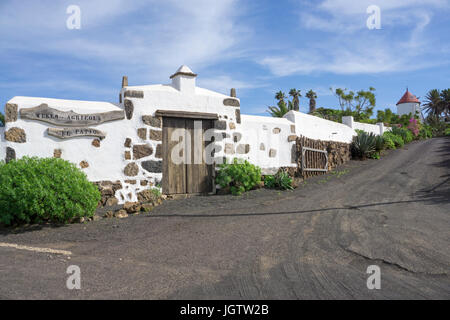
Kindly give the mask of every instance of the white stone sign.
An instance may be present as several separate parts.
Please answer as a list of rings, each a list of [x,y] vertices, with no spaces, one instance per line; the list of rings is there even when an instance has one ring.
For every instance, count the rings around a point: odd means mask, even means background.
[[[76,128],[49,128],[47,129],[48,135],[63,139],[65,139],[84,136],[90,136],[99,137],[100,139],[104,139],[106,135],[105,133],[99,130],[92,128],[74,127]]]
[[[50,107],[46,104],[42,104],[33,108],[24,108],[20,110],[20,115],[22,119],[43,121],[55,125],[68,126],[73,127],[93,125],[97,125],[108,121],[121,120],[125,118],[125,115],[123,111],[113,111],[101,113],[85,114],[79,114],[73,111],[61,111]]]

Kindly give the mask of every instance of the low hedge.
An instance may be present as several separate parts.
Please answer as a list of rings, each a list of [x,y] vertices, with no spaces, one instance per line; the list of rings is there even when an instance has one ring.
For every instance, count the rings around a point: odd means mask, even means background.
[[[73,164],[61,159],[49,158],[25,157],[16,161],[12,161],[7,164],[0,162],[0,223],[7,225],[29,223],[40,223],[45,222],[66,223],[78,218],[93,216],[101,197],[100,193],[95,185],[88,181],[87,176]]]

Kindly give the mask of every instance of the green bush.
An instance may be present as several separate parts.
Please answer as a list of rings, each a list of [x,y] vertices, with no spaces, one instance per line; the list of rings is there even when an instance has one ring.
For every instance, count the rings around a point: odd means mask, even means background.
[[[385,139],[386,137],[390,139],[394,142],[396,148],[400,148],[404,146],[404,142],[401,136],[395,134],[391,132],[385,132],[384,135]]]
[[[65,223],[70,222],[77,218],[93,216],[101,197],[97,187],[89,181],[84,173],[73,164],[61,159],[51,158],[31,158],[25,157],[16,161],[12,161],[7,164],[0,163],[0,222],[6,225],[26,223],[37,223],[48,222]]]
[[[387,133],[386,131],[383,135],[384,147],[384,149],[396,149],[396,145],[395,144],[392,135]]]
[[[424,139],[432,138],[433,136],[433,134],[431,126],[425,125],[426,126],[422,126],[419,132],[419,138]]]
[[[397,127],[393,126],[395,127],[392,127],[392,133],[398,136],[400,136],[405,144],[410,142],[413,141],[414,137],[411,131],[408,129],[401,127],[402,128]]]
[[[240,195],[244,192],[248,191],[252,189],[261,183],[261,169],[255,165],[251,164],[247,161],[241,161],[234,159],[233,163],[229,164],[226,163],[219,166],[219,170],[216,178],[216,182],[223,188],[229,187],[233,195]]]
[[[376,160],[380,159],[380,154],[379,152],[376,152],[372,153],[369,157],[372,159],[378,159]]]
[[[354,137],[351,147],[352,152],[353,156],[358,158],[365,159],[366,157],[370,157],[372,153],[376,152],[376,136],[372,133],[367,133],[363,131],[357,130],[357,136]]]
[[[292,179],[289,175],[289,174],[283,171],[279,171],[277,174],[273,175],[269,175],[265,176],[264,181],[265,188],[266,187],[271,189],[275,189],[290,190],[294,189],[292,185]]]

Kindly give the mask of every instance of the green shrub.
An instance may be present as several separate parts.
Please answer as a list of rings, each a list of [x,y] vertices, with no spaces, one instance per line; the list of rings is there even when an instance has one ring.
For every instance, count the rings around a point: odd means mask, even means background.
[[[432,138],[433,136],[433,134],[431,126],[425,125],[426,126],[422,126],[419,132],[419,138],[424,139]]]
[[[385,131],[384,136],[390,138],[394,143],[396,148],[400,148],[404,146],[404,142],[401,136],[394,134],[391,132],[386,132]]]
[[[240,195],[244,192],[248,191],[252,189],[261,183],[261,169],[255,165],[251,164],[247,161],[241,161],[234,159],[233,163],[229,164],[226,163],[219,166],[219,170],[216,178],[216,182],[223,188],[229,187],[233,195]]]
[[[397,127],[393,126],[395,127],[392,127],[392,131],[391,132],[396,135],[401,137],[404,143],[410,143],[414,138],[414,137],[411,131],[405,128],[401,128]]]
[[[357,130],[357,136],[354,137],[351,147],[352,152],[353,156],[363,159],[370,156],[372,153],[376,152],[376,136],[372,133],[367,133],[363,131]]]
[[[93,216],[101,197],[97,187],[89,181],[84,173],[73,164],[61,159],[51,158],[31,158],[25,157],[16,161],[12,161],[7,164],[0,164],[0,222],[6,225],[26,223],[35,223],[48,222],[65,223],[70,222],[77,218]]]
[[[392,134],[390,134],[387,132],[386,131],[383,135],[384,147],[384,149],[396,149],[396,146],[393,139]]]
[[[379,152],[375,152],[373,153],[369,156],[371,159],[380,159],[380,154]]]
[[[153,195],[157,198],[159,198],[161,195],[161,191],[159,187],[154,187],[156,188],[151,188],[151,191]]]
[[[450,136],[450,128],[446,128],[445,131],[445,136]]]
[[[271,189],[275,189],[290,190],[294,189],[292,185],[292,179],[289,175],[289,174],[283,171],[279,171],[277,174],[273,175],[269,175],[265,176],[264,181],[265,188],[266,187]]]

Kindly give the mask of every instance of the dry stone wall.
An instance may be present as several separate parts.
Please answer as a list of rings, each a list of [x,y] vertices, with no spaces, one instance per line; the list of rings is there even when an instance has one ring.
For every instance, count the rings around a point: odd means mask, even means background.
[[[326,160],[323,154],[315,152],[305,152],[305,157],[303,157],[302,148],[307,147],[315,149],[327,151],[328,159],[328,163],[327,170],[330,171],[339,166],[349,161],[351,158],[350,144],[341,142],[316,140],[301,136],[297,138],[295,147],[292,151],[292,155],[296,162],[295,176],[299,176],[306,178],[316,175],[320,175],[326,173],[319,171],[302,171],[302,161],[305,161],[305,167],[314,168],[325,168]]]

